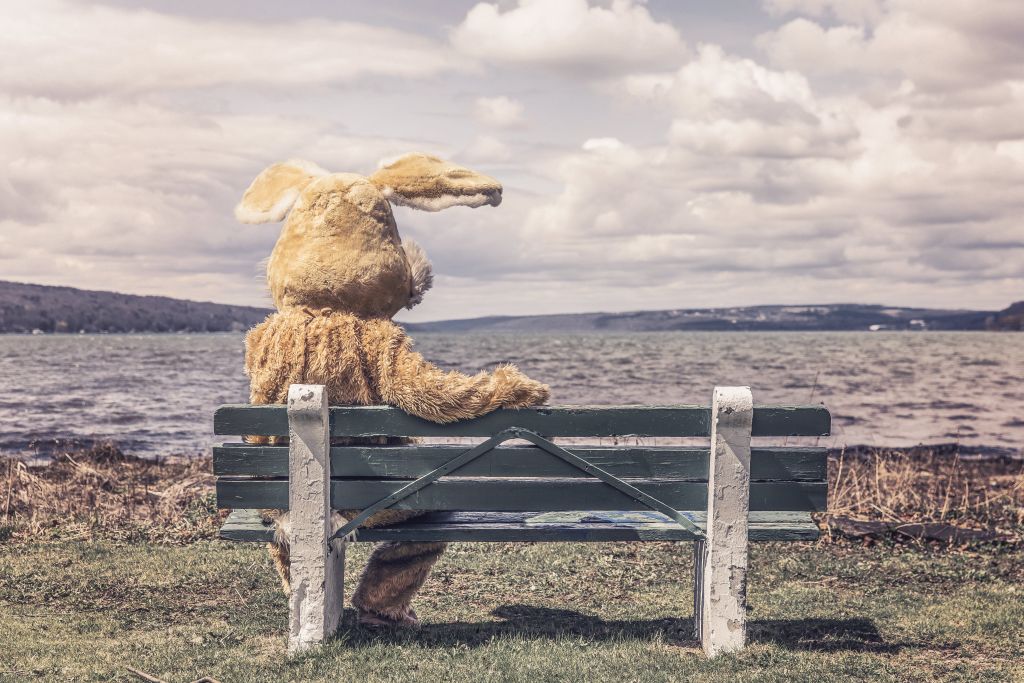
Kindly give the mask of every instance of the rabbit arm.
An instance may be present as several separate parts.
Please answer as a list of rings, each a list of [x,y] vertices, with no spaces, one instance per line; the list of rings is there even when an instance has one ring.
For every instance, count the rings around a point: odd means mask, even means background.
[[[300,369],[292,360],[296,340],[282,335],[281,313],[270,314],[267,319],[249,331],[245,340],[245,372],[250,378],[250,403],[254,405],[280,404],[286,402],[289,385],[298,380]],[[243,435],[242,442],[259,445],[278,445],[287,443],[287,437],[255,435]],[[282,352],[281,343],[287,344],[284,348],[293,353]],[[282,580],[287,583],[287,576],[282,572]]]
[[[376,361],[377,389],[382,402],[398,407],[409,413],[434,422],[444,423],[481,416],[499,408],[520,408],[543,404],[549,397],[549,386],[529,378],[512,365],[501,365],[491,373],[482,372],[471,377],[455,371],[445,372],[427,361],[419,354],[412,351],[409,338],[396,326],[394,334],[385,339],[379,339],[374,349]]]
[[[286,402],[290,384],[304,381],[303,365],[306,341],[304,328],[299,318],[280,313],[273,313],[264,321],[250,330],[246,336],[245,345],[245,372],[250,380],[250,403],[257,405],[268,404],[281,404]]]

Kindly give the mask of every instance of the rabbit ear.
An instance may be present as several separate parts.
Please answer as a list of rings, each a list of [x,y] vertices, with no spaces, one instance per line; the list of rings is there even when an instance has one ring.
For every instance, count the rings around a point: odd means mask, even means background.
[[[406,308],[410,309],[422,302],[423,294],[433,286],[433,278],[432,265],[420,245],[411,239],[404,239],[402,244],[411,272],[411,279],[410,298]]]
[[[501,201],[502,186],[497,180],[430,155],[416,153],[406,155],[383,167],[369,178],[392,203],[427,211],[437,211],[454,206],[478,207],[489,204],[496,207]]]
[[[283,220],[303,189],[316,178],[329,173],[312,162],[300,160],[290,160],[285,162],[272,165],[259,174],[245,192],[234,213],[238,220],[244,223],[258,223],[275,222]]]

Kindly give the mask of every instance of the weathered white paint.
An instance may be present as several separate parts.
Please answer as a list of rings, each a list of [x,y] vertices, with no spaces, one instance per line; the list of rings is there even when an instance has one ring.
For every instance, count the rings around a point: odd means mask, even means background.
[[[752,394],[749,387],[716,387],[713,394],[711,417],[711,455],[709,465],[708,517],[706,540],[702,543],[701,572],[695,583],[696,600],[700,603],[696,615],[698,636],[706,653],[710,656],[741,649],[746,643],[746,576],[748,560],[748,528],[750,464],[750,446],[753,410]]]
[[[694,573],[693,596],[693,605],[695,637],[699,642],[701,639],[701,635],[703,588],[703,567],[705,548],[705,544],[702,540],[693,542]]]
[[[330,492],[330,441],[328,400],[324,385],[296,385],[290,387],[288,396],[289,444],[289,503],[291,578],[290,613],[288,652],[296,653],[322,642],[336,630],[342,614],[344,559],[344,546],[338,542],[329,542],[333,531],[329,510]]]

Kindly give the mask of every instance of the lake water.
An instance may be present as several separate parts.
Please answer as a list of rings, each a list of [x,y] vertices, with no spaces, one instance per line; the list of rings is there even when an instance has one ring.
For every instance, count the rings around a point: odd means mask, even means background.
[[[552,404],[645,404],[708,403],[713,385],[750,384],[757,403],[824,403],[834,414],[833,436],[821,441],[827,445],[901,446],[958,442],[968,450],[988,449],[1020,455],[1024,442],[1024,335],[1009,333],[722,333],[678,332],[633,334],[453,335],[417,334],[417,350],[444,368],[475,372],[509,360],[553,388]],[[211,413],[218,404],[247,401],[247,381],[242,371],[243,337],[239,334],[133,335],[0,336],[0,454],[46,453],[58,439],[111,439],[137,454],[192,454],[206,451],[214,441]]]

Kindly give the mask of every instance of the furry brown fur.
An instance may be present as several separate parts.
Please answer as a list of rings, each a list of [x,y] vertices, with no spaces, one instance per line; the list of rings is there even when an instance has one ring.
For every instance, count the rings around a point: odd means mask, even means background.
[[[511,365],[500,366],[493,372],[469,376],[455,371],[444,372],[412,350],[412,341],[399,326],[386,319],[366,319],[328,309],[319,311],[289,309],[272,315],[248,334],[246,341],[246,371],[250,378],[251,402],[255,404],[284,403],[291,383],[325,384],[332,403],[361,405],[388,404],[425,419],[443,423],[480,416],[501,407],[518,408],[544,403],[548,396],[548,386],[528,378]]]
[[[417,617],[411,606],[411,601],[425,581],[431,569],[446,548],[445,543],[382,542],[376,546],[367,563],[363,575],[374,580],[361,580],[352,598],[353,603],[368,617],[363,621],[374,624],[381,624],[380,619],[373,619],[373,615],[378,615],[391,622],[396,622],[402,625],[416,625]]]
[[[517,408],[540,404],[548,400],[548,386],[530,379],[509,364],[472,376],[440,370],[411,349],[412,341],[389,318],[401,308],[416,305],[433,282],[428,259],[418,245],[401,242],[389,201],[431,211],[458,205],[476,207],[501,202],[501,185],[491,178],[428,155],[409,154],[367,178],[349,173],[330,174],[307,161],[290,161],[267,168],[251,184],[235,212],[244,223],[287,219],[267,266],[267,279],[277,311],[247,334],[245,368],[249,378],[252,404],[285,403],[291,383],[324,384],[332,404],[389,404],[428,420],[441,423],[476,417],[502,407]],[[410,602],[445,547],[442,543],[384,543],[374,550],[352,598],[364,622],[408,625],[417,622]],[[270,550],[286,593],[289,589],[288,514],[267,510],[278,526]],[[389,525],[420,514],[414,511],[388,510],[373,515],[363,526]],[[333,525],[339,527],[359,511],[334,512]],[[253,437],[249,441],[266,442],[267,438]]]
[[[433,156],[421,154],[409,154],[382,168],[370,177],[370,181],[380,188],[385,196],[394,203],[428,211],[436,211],[456,205],[479,207],[488,204],[496,206],[501,202],[502,187],[496,180],[442,160]]]

